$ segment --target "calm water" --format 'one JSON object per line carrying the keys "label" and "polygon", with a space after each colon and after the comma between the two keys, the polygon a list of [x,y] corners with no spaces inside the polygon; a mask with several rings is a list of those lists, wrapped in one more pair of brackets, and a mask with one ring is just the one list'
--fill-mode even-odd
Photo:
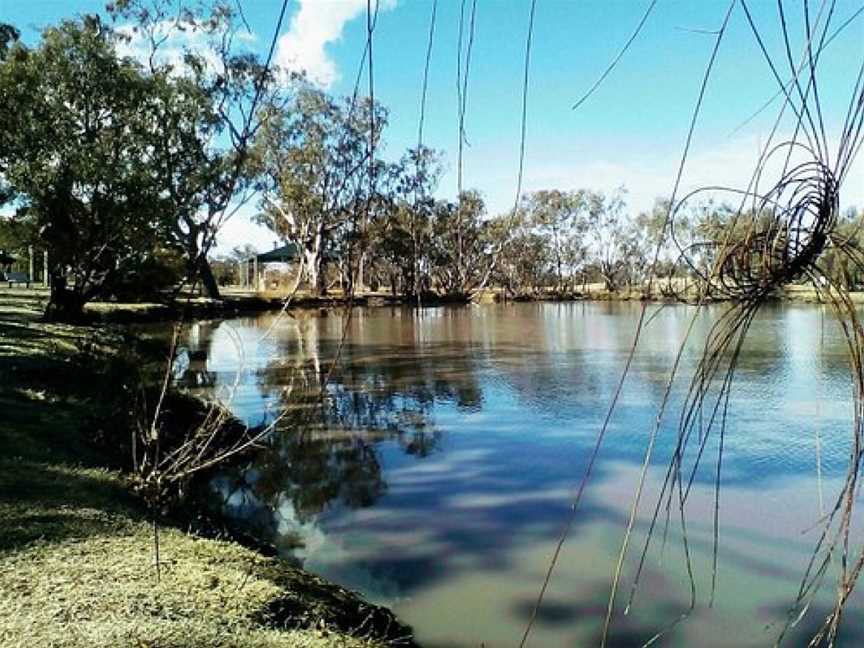
{"label": "calm water", "polygon": [[[250,424],[268,420],[285,410],[271,445],[214,484],[229,511],[263,538],[309,568],[391,607],[414,628],[423,646],[514,646],[518,643],[628,354],[640,304],[518,304],[514,305],[413,310],[384,308],[356,311],[323,398],[320,387],[347,325],[340,313],[267,316],[198,323],[190,333],[191,360],[178,368],[180,382],[217,395]],[[810,528],[836,497],[848,454],[852,412],[846,350],[837,326],[817,307],[771,307],[760,313],[745,343],[730,399],[722,466],[718,591],[710,609],[714,487],[719,435],[709,435],[687,502],[687,538],[697,586],[697,611],[659,640],[663,646],[771,646],[818,534]],[[677,305],[659,310],[645,330],[588,488],[531,637],[531,646],[597,646],[611,580],[648,439],[675,355],[695,310]],[[609,646],[638,646],[685,611],[689,598],[680,520],[674,508],[664,544],[662,516],[630,614],[622,612],[670,457],[687,386],[708,330],[726,306],[699,312],[651,462],[612,627]],[[864,645],[859,600],[854,598],[839,645]],[[787,645],[802,645],[828,600],[829,592],[793,632]],[[698,438],[684,463],[692,468]]]}

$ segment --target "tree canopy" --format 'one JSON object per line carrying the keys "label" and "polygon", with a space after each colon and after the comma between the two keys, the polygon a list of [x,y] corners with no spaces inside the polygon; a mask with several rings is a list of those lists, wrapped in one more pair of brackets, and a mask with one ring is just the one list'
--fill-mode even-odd
{"label": "tree canopy", "polygon": [[66,21],[45,31],[40,47],[30,50],[18,42],[9,49],[0,66],[0,91],[6,99],[0,107],[0,172],[18,200],[20,214],[33,222],[51,253],[52,298],[50,310],[63,317],[77,317],[86,301],[108,292],[125,269],[143,261],[155,247],[162,216],[159,207],[161,197],[154,173],[154,148],[160,129],[154,102],[153,84],[133,61],[117,59],[111,37],[112,31],[95,18],[89,17],[79,21]]}

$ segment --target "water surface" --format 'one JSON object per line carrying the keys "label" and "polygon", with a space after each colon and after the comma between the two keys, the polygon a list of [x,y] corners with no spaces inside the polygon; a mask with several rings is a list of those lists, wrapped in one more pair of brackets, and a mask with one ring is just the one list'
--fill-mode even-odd
{"label": "water surface", "polygon": [[[414,627],[423,646],[517,646],[627,359],[641,304],[579,303],[504,305],[416,310],[396,308],[356,310],[348,323],[341,312],[308,312],[196,323],[187,341],[193,358],[178,369],[181,383],[222,397],[237,415],[253,424],[281,417],[270,446],[220,477],[214,485],[229,511],[285,556],[389,606]],[[717,592],[709,609],[719,432],[707,436],[686,504],[686,547],[677,508],[672,509],[667,533],[662,510],[630,614],[622,613],[674,447],[682,406],[709,329],[727,307],[653,306],[616,409],[529,642],[533,646],[598,646],[612,577],[647,445],[678,349],[694,313],[696,318],[659,431],[613,617],[609,646],[639,646],[686,611],[691,597],[684,550],[692,557],[697,609],[658,642],[670,646],[760,646],[774,643],[818,535],[811,528],[836,497],[848,458],[852,411],[848,361],[839,328],[819,307],[769,306],[758,316],[743,346],[729,402],[722,457]],[[789,636],[788,645],[801,645],[830,600],[828,591]],[[862,645],[859,601],[853,599],[840,645]],[[321,385],[337,353],[341,357],[322,393]],[[692,468],[698,440],[684,463]],[[710,414],[707,404],[702,413],[702,435]]]}

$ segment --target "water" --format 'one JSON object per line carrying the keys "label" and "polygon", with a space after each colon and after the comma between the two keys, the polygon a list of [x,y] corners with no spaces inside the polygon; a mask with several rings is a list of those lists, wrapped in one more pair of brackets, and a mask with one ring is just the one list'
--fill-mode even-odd
{"label": "water", "polygon": [[[629,353],[641,305],[624,303],[528,304],[413,310],[384,308],[355,311],[323,399],[320,384],[338,350],[346,323],[341,313],[301,313],[280,318],[273,314],[195,324],[188,341],[192,359],[177,369],[180,382],[223,399],[238,416],[253,424],[280,418],[272,444],[214,482],[227,511],[289,558],[393,608],[415,631],[423,646],[517,646]],[[848,456],[852,411],[849,367],[840,328],[818,307],[768,306],[758,316],[743,347],[730,398],[721,471],[718,580],[714,606],[709,608],[719,427],[710,432],[686,502],[686,536],[696,587],[696,610],[659,640],[662,646],[760,646],[774,643],[819,533],[810,529],[837,498]],[[647,444],[676,354],[695,309],[689,306],[653,306],[588,486],[531,635],[531,646],[598,646],[613,573]],[[708,331],[727,306],[698,311],[649,466],[607,646],[641,645],[688,609],[690,590],[681,523],[675,506],[665,535],[662,508],[631,612],[622,615],[666,470],[675,447],[677,422]],[[804,644],[831,600],[829,590],[790,634],[787,646]],[[853,596],[839,645],[861,645],[860,602]],[[698,425],[685,461],[685,486],[698,449]],[[713,399],[703,407],[701,433],[705,432]]]}

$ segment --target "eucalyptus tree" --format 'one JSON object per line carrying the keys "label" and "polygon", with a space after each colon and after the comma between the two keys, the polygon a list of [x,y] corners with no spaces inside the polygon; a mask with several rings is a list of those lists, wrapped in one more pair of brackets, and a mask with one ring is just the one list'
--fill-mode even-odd
{"label": "eucalyptus tree", "polygon": [[388,117],[384,109],[364,98],[337,99],[303,81],[297,81],[294,91],[283,101],[268,103],[263,112],[261,129],[256,140],[256,162],[260,173],[261,209],[258,220],[284,239],[299,244],[304,256],[304,271],[312,289],[321,295],[325,290],[324,259],[338,251],[343,260],[350,263],[356,246],[364,247],[367,218],[374,209],[378,209],[378,186],[388,175],[385,163],[378,159],[371,160],[372,151],[377,149]]}
{"label": "eucalyptus tree", "polygon": [[536,295],[557,279],[556,269],[556,257],[545,233],[541,233],[533,224],[530,212],[523,208],[514,215],[510,212],[491,219],[488,224],[489,237],[501,248],[492,278],[492,284],[497,284],[504,288],[507,294],[518,297],[528,297]]}
{"label": "eucalyptus tree", "polygon": [[490,266],[492,243],[490,228],[486,216],[485,200],[477,190],[465,190],[455,202],[439,201],[435,205],[431,230],[431,247],[429,251],[430,275],[435,286],[447,296],[467,299],[482,283]]}
{"label": "eucalyptus tree", "polygon": [[371,224],[370,236],[371,252],[377,273],[389,284],[392,292],[417,297],[429,286],[429,260],[428,253],[431,243],[431,228],[436,202],[432,196],[442,173],[441,154],[433,149],[423,146],[407,150],[396,164],[390,166],[389,181],[384,191],[379,191],[382,211]]}
{"label": "eucalyptus tree", "polygon": [[30,245],[38,244],[39,239],[38,232],[35,228],[33,220],[28,218],[23,213],[15,216],[0,216],[0,249],[15,256],[25,252]]}
{"label": "eucalyptus tree", "polygon": [[523,209],[528,213],[531,226],[546,243],[554,260],[556,283],[559,290],[565,286],[565,272],[571,275],[583,256],[584,238],[589,226],[588,217],[588,204],[585,191],[540,190],[527,195],[523,201]]}
{"label": "eucalyptus tree", "polygon": [[408,202],[394,201],[386,217],[377,219],[371,225],[370,234],[372,254],[374,261],[372,271],[377,283],[389,285],[392,294],[416,295],[416,284],[414,274],[417,267],[416,248],[415,242],[421,239],[415,223],[416,213]]}
{"label": "eucalyptus tree", "polygon": [[114,51],[113,32],[94,16],[75,21],[65,21],[44,31],[39,47],[31,49],[18,42],[7,47],[0,63],[0,174],[14,195],[18,212],[31,219],[50,255],[51,298],[45,315],[51,318],[73,320],[81,317],[85,302],[108,294],[124,273],[146,260],[159,240],[162,198],[154,180],[152,142],[159,125],[152,107],[152,84],[134,62],[119,60]]}
{"label": "eucalyptus tree", "polygon": [[864,228],[864,212],[854,207],[850,207],[839,216],[835,232],[830,244],[822,254],[820,270],[831,283],[836,286],[841,286],[848,290],[858,290],[864,281]]}
{"label": "eucalyptus tree", "polygon": [[250,143],[260,125],[258,108],[263,98],[279,92],[276,75],[251,52],[244,48],[244,22],[235,5],[225,2],[184,5],[173,0],[119,0],[109,7],[116,22],[125,21],[120,28],[126,44],[118,49],[134,54],[142,62],[153,81],[154,90],[151,102],[162,127],[160,135],[154,142],[158,163],[155,168],[164,198],[163,207],[170,213],[165,234],[168,241],[186,256],[189,277],[193,283],[199,281],[206,296],[219,297],[219,289],[208,260],[208,254],[219,230],[238,207],[250,199],[252,186],[249,159]]}
{"label": "eucalyptus tree", "polygon": [[3,57],[12,45],[20,39],[20,31],[12,25],[7,23],[0,23],[0,57]]}
{"label": "eucalyptus tree", "polygon": [[[38,231],[34,228],[33,219],[22,218],[23,212],[16,218],[0,215],[0,249],[6,252],[23,250],[24,248],[38,240]],[[3,62],[10,49],[19,41],[20,31],[12,25],[0,22],[0,66]],[[0,207],[14,200],[15,190],[4,175],[2,163],[0,163]],[[11,147],[11,140],[6,140],[14,133],[5,133],[0,129],[0,152],[5,147]]]}
{"label": "eucalyptus tree", "polygon": [[626,205],[620,191],[608,196],[601,192],[585,191],[582,196],[587,205],[587,211],[589,239],[589,257],[603,280],[607,290],[616,291],[622,282],[632,283],[632,276],[628,274],[628,263],[634,262],[634,251],[638,244],[634,239],[634,230],[632,220],[626,212]]}

